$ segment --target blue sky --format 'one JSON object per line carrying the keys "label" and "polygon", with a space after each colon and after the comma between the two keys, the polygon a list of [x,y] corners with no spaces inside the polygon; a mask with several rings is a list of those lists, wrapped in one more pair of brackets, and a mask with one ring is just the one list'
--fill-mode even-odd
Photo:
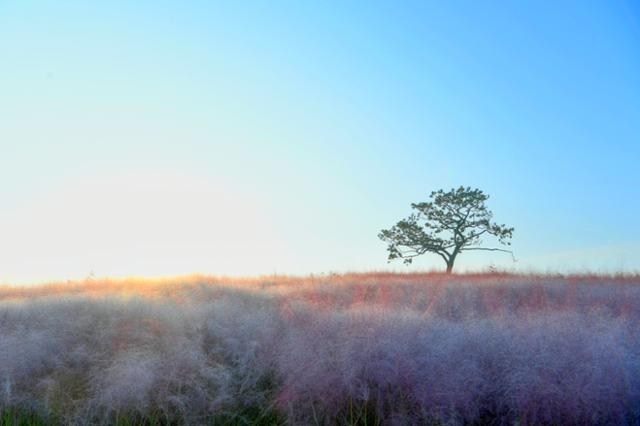
{"label": "blue sky", "polygon": [[[636,219],[640,202],[640,8],[633,2],[350,2],[96,2],[0,1],[0,234],[0,283],[83,277],[92,271],[99,276],[183,274],[193,272],[224,274],[296,273],[407,268],[386,263],[385,247],[376,233],[410,213],[409,203],[426,200],[432,190],[462,185],[479,187],[492,196],[488,203],[498,221],[516,227],[513,244],[519,263],[498,254],[470,254],[460,258],[458,268],[481,268],[491,263],[506,268],[546,270],[640,270],[640,233]],[[410,269],[442,268],[440,258],[427,256]]]}

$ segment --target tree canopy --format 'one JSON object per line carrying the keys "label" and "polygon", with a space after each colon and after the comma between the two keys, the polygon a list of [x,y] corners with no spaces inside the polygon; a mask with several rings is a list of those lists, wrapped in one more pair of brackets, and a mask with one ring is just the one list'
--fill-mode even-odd
{"label": "tree canopy", "polygon": [[482,237],[493,236],[503,245],[509,246],[514,228],[492,222],[493,214],[484,204],[490,197],[481,190],[462,186],[456,189],[433,191],[430,195],[431,201],[410,204],[414,211],[408,218],[401,220],[391,228],[383,230],[379,233],[379,238],[387,243],[388,260],[403,259],[405,264],[410,264],[414,258],[429,252],[439,255],[446,262],[448,274],[452,271],[456,257],[463,251],[499,251],[514,254],[510,250],[493,247],[482,247]]}

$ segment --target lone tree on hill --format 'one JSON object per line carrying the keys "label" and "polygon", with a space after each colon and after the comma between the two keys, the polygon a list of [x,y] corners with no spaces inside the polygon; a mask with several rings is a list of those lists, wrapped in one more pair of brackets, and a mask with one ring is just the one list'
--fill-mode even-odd
{"label": "lone tree on hill", "polygon": [[446,272],[451,273],[456,258],[462,251],[496,251],[509,253],[513,256],[512,250],[479,247],[483,235],[494,235],[500,244],[509,246],[514,229],[491,222],[493,215],[485,205],[485,201],[490,197],[478,189],[460,187],[446,192],[442,190],[435,191],[430,194],[431,202],[412,203],[411,207],[417,212],[400,221],[394,227],[379,232],[379,238],[388,243],[388,261],[401,258],[407,265],[411,263],[413,258],[429,252],[439,255],[447,264]]}

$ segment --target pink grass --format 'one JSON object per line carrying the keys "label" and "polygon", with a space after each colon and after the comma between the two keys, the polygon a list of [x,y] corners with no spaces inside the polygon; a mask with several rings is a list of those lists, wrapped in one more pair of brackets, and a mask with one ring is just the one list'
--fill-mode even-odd
{"label": "pink grass", "polygon": [[640,275],[517,275],[501,273],[446,275],[435,273],[403,274],[379,273],[235,279],[196,276],[163,280],[105,280],[0,288],[0,410],[15,407],[30,407],[78,424],[102,423],[122,412],[145,416],[160,413],[165,420],[194,424],[205,423],[218,414],[237,412],[245,407],[279,407],[290,424],[345,423],[355,410],[364,410],[385,424],[469,423],[522,424],[640,424]]}

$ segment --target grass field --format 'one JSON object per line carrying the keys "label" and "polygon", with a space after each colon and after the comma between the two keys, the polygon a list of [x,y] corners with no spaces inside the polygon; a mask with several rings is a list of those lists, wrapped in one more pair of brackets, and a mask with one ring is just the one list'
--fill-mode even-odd
{"label": "grass field", "polygon": [[174,424],[291,425],[556,424],[640,424],[640,276],[573,276],[489,274],[461,275],[368,273],[360,274],[232,279],[195,276],[168,280],[93,280],[28,287],[0,287],[0,425],[80,424],[163,425]]}

